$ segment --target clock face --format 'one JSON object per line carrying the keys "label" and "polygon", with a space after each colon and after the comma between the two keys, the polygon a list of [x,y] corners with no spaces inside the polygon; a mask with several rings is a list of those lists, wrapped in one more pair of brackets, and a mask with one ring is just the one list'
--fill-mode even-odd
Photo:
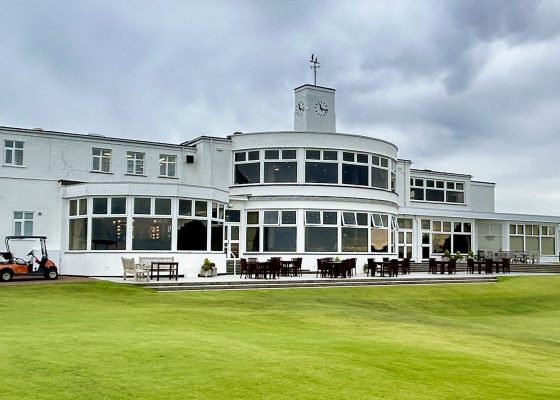
{"label": "clock face", "polygon": [[295,112],[297,116],[302,116],[305,111],[305,103],[301,100],[297,102]]}
{"label": "clock face", "polygon": [[328,107],[327,103],[323,100],[319,100],[315,103],[314,107],[315,111],[316,112],[318,116],[323,117],[327,115],[328,111]]}

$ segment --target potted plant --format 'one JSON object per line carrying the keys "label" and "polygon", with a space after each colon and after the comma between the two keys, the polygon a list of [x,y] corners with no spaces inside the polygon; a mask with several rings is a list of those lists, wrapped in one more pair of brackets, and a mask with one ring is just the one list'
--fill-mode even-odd
{"label": "potted plant", "polygon": [[217,276],[217,269],[214,263],[209,260],[209,258],[205,258],[201,268],[200,276],[207,277]]}
{"label": "potted plant", "polygon": [[455,255],[456,260],[458,261],[462,261],[464,257],[463,256],[460,251],[457,251]]}
{"label": "potted plant", "polygon": [[472,250],[469,250],[467,254],[467,259],[474,259],[474,254]]}
{"label": "potted plant", "polygon": [[442,259],[442,261],[449,261],[450,257],[450,253],[448,249],[445,249]]}

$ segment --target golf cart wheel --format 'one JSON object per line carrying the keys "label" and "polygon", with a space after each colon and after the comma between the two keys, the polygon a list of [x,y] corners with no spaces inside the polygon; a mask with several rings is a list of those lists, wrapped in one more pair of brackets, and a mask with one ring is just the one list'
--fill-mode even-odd
{"label": "golf cart wheel", "polygon": [[13,276],[13,272],[12,271],[8,269],[5,269],[0,272],[0,280],[6,282],[11,280]]}
{"label": "golf cart wheel", "polygon": [[56,268],[51,268],[46,272],[45,277],[46,279],[53,280],[58,278],[58,273]]}

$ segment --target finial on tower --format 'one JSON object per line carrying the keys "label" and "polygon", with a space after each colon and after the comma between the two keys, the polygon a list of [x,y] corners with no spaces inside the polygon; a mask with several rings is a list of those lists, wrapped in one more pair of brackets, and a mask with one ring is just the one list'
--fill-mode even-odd
{"label": "finial on tower", "polygon": [[316,87],[317,83],[317,69],[320,68],[320,65],[317,59],[317,56],[313,55],[315,54],[313,53],[309,62],[313,64],[313,65],[309,67],[314,70],[314,84]]}

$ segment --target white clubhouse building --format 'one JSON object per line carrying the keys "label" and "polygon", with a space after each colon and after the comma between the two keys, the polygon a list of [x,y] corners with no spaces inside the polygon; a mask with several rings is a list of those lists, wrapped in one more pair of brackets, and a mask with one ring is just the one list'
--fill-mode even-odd
{"label": "white clubhouse building", "polygon": [[203,136],[180,144],[172,144],[31,129],[0,127],[2,162],[0,166],[0,235],[47,235],[49,252],[63,274],[98,276],[117,276],[122,274],[121,257],[172,257],[179,262],[179,275],[196,276],[205,257],[216,263],[219,273],[225,273],[227,261],[245,257],[303,257],[303,268],[315,270],[317,257],[356,257],[360,266],[369,258],[409,257],[416,261],[441,256],[446,248],[451,252],[492,251],[533,252],[543,263],[558,261],[560,217],[494,213],[494,183],[475,181],[470,175],[412,169],[411,161],[398,159],[398,149],[394,144],[367,136],[336,133],[335,90],[324,87],[305,85],[295,89],[294,131],[276,132],[236,133],[225,138]]}

